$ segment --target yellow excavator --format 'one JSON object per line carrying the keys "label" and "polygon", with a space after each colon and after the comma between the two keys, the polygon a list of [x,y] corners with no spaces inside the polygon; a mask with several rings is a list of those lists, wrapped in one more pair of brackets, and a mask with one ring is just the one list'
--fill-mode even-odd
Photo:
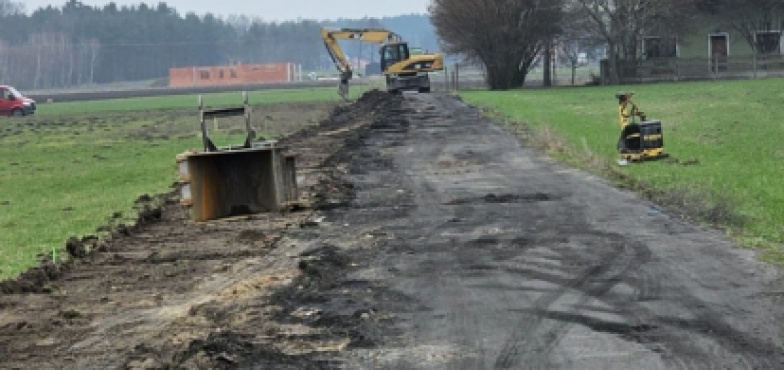
{"label": "yellow excavator", "polygon": [[439,53],[430,54],[426,53],[413,55],[410,51],[408,45],[399,35],[389,30],[377,28],[348,28],[334,29],[322,28],[322,38],[327,49],[340,74],[340,81],[338,94],[346,100],[348,96],[349,81],[354,76],[351,66],[338,42],[340,40],[350,40],[374,43],[380,46],[380,61],[382,73],[385,75],[387,92],[396,93],[406,90],[415,90],[419,92],[430,92],[430,82],[428,73],[443,70],[443,56]]}

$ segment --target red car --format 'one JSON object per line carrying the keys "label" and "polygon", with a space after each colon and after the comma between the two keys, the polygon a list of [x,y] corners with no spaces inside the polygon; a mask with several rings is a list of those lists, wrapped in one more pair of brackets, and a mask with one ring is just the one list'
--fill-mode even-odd
{"label": "red car", "polygon": [[23,96],[23,95],[14,88],[10,86],[0,85],[0,116],[15,116],[19,117],[34,114],[36,110],[36,104],[34,100]]}

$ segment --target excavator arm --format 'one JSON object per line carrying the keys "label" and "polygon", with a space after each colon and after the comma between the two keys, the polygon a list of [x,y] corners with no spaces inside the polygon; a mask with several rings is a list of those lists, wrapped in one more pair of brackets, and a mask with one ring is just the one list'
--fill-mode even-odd
{"label": "excavator arm", "polygon": [[390,31],[382,29],[362,29],[346,28],[335,30],[331,30],[326,28],[322,28],[321,35],[328,53],[335,64],[340,74],[339,95],[347,100],[349,80],[353,77],[353,72],[350,64],[337,40],[354,40],[375,43],[381,45],[392,42],[399,42],[401,37]]}

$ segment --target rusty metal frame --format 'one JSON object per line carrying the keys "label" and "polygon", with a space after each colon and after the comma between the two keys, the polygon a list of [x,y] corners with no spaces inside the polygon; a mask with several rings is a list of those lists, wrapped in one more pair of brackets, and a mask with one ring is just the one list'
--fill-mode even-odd
{"label": "rusty metal frame", "polygon": [[[190,213],[191,218],[196,222],[200,222],[235,216],[281,211],[296,204],[299,200],[299,192],[297,187],[296,156],[277,146],[275,141],[262,141],[254,142],[255,132],[251,126],[250,111],[248,104],[247,92],[243,94],[244,102],[243,107],[213,109],[209,110],[205,109],[203,99],[199,97],[199,117],[204,147],[204,151],[187,151],[177,156],[181,203]],[[210,118],[244,116],[247,134],[244,144],[237,146],[217,147],[209,137],[206,123]]]}

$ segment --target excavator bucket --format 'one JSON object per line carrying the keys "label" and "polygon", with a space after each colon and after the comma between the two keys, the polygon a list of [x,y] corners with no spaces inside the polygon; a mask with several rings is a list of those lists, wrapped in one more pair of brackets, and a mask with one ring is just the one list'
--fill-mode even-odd
{"label": "excavator bucket", "polygon": [[[200,102],[201,125],[204,147],[204,151],[188,151],[177,156],[178,172],[182,205],[188,210],[193,221],[200,222],[228,217],[278,211],[296,204],[299,199],[296,177],[295,155],[286,153],[282,148],[277,147],[275,141],[254,141],[255,134],[250,125],[250,114],[246,94],[244,107],[206,110]],[[209,138],[205,121],[217,117],[234,116],[246,117],[247,137],[244,144],[236,146],[217,147]]]}
{"label": "excavator bucket", "polygon": [[282,153],[281,149],[271,146],[229,151],[203,152],[187,152],[178,156],[179,177],[181,185],[181,204],[187,208],[193,221],[200,222],[229,217],[279,211],[291,205],[298,200],[296,179],[295,156]]}
{"label": "excavator bucket", "polygon": [[348,80],[341,80],[339,84],[338,89],[339,96],[345,100],[348,101],[349,88],[349,84]]}
{"label": "excavator bucket", "polygon": [[348,101],[349,87],[349,82],[352,77],[353,73],[351,70],[346,70],[348,71],[341,72],[340,81],[338,89],[338,93],[344,100]]}

